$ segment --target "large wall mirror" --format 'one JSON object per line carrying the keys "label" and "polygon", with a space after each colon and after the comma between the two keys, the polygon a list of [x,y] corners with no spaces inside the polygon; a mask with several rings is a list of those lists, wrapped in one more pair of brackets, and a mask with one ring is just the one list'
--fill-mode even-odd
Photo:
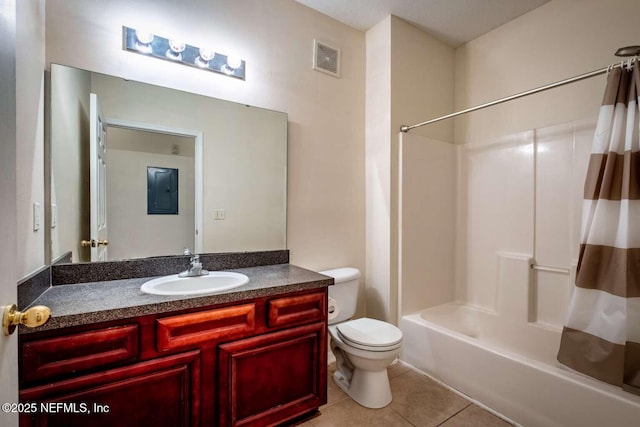
{"label": "large wall mirror", "polygon": [[223,252],[286,249],[287,119],[286,114],[54,64],[51,68],[51,240],[51,261],[70,257],[75,262],[128,259],[153,256],[181,254],[185,247],[195,252]]}

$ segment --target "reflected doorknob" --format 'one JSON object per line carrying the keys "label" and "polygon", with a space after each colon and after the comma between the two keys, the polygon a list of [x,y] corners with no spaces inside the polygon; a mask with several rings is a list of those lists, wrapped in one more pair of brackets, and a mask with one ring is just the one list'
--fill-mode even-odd
{"label": "reflected doorknob", "polygon": [[97,246],[97,242],[93,239],[89,239],[91,240],[82,240],[80,243],[82,247],[95,247]]}
{"label": "reflected doorknob", "polygon": [[109,243],[108,240],[99,240],[92,239],[88,240],[82,240],[80,244],[81,244],[82,247],[95,247],[93,248],[100,246],[108,246]]}
{"label": "reflected doorknob", "polygon": [[32,328],[40,326],[47,322],[51,314],[51,310],[45,306],[35,306],[23,312],[17,311],[17,308],[15,304],[5,305],[3,309],[2,323],[4,335],[8,336],[14,332],[17,325],[22,324],[28,327]]}

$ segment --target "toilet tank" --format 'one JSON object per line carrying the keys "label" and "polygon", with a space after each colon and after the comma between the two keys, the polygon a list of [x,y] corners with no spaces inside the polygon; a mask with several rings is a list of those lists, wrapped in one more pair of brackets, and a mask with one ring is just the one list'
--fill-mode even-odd
{"label": "toilet tank", "polygon": [[[334,308],[334,313],[329,312],[329,324],[333,324],[345,321],[351,319],[354,315],[356,310],[357,304],[359,286],[360,270],[350,267],[346,267],[322,271],[319,273],[334,278],[335,284],[328,287],[329,298],[335,299]],[[331,312],[332,301],[330,300],[329,308]]]}

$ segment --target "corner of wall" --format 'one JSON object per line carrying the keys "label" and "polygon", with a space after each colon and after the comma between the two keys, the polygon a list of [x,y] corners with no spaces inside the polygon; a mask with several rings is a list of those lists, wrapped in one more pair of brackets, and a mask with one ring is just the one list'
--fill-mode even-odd
{"label": "corner of wall", "polygon": [[388,17],[366,32],[365,149],[365,213],[366,217],[365,256],[366,271],[365,278],[365,312],[367,316],[387,320],[392,317],[389,285],[390,273],[390,170],[391,154],[389,140],[391,129],[390,114],[391,104],[391,18]]}
{"label": "corner of wall", "polygon": [[[395,323],[398,317],[400,260],[399,203],[399,153],[400,125],[412,124],[452,111],[454,99],[453,87],[454,49],[418,28],[394,16],[389,16],[367,32],[366,132],[367,270],[366,290],[367,296],[367,316],[381,318]],[[416,131],[417,134],[449,142],[454,140],[453,123],[444,123]]]}

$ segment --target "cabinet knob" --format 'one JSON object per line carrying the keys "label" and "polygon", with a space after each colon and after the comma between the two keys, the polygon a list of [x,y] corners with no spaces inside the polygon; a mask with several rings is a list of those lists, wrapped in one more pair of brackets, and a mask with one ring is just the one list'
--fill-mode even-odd
{"label": "cabinet knob", "polygon": [[5,336],[9,336],[14,332],[17,325],[22,324],[28,327],[33,328],[40,326],[47,322],[51,314],[50,308],[43,306],[34,306],[23,312],[17,311],[17,308],[15,304],[12,304],[4,306],[2,321],[3,331]]}

